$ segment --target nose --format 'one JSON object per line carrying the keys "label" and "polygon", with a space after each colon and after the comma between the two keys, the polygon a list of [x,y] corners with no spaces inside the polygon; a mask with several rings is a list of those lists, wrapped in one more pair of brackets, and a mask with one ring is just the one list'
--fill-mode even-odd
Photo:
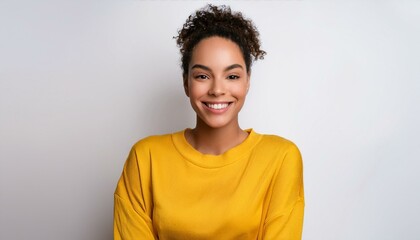
{"label": "nose", "polygon": [[217,97],[225,94],[225,87],[222,79],[213,79],[212,83],[209,89],[208,94]]}

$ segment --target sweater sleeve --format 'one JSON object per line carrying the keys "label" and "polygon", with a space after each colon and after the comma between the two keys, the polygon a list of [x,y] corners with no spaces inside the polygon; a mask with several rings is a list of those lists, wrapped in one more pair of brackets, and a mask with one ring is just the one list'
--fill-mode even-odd
{"label": "sweater sleeve", "polygon": [[[153,205],[152,207],[150,177],[150,161],[147,159],[138,160],[138,151],[133,147],[125,164],[114,195],[114,240],[129,240],[140,239],[151,240],[155,239],[151,217]],[[149,154],[143,154],[145,158]]]}
{"label": "sweater sleeve", "polygon": [[278,240],[300,240],[302,233],[304,209],[303,173],[303,169],[301,155],[297,147],[293,143],[284,156],[280,169],[274,179],[271,198],[264,226],[264,240],[269,240],[273,239]]}

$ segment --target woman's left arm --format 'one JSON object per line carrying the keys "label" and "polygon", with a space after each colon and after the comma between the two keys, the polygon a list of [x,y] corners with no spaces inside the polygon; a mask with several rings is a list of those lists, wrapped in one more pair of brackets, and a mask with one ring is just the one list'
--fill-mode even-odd
{"label": "woman's left arm", "polygon": [[263,240],[273,239],[280,240],[300,240],[302,235],[304,208],[303,167],[301,155],[299,149],[293,144],[291,144],[284,156],[281,166],[274,179],[272,190],[271,198],[264,226]]}

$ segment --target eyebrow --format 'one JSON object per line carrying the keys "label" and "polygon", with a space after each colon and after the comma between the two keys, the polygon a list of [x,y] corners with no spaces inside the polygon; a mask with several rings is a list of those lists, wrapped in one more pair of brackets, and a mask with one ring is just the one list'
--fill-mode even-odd
{"label": "eyebrow", "polygon": [[[196,64],[192,66],[191,69],[200,68],[207,71],[211,71],[211,68],[208,67],[204,65],[198,64]],[[236,68],[240,68],[243,69],[243,66],[239,64],[233,64],[225,68],[225,72]]]}

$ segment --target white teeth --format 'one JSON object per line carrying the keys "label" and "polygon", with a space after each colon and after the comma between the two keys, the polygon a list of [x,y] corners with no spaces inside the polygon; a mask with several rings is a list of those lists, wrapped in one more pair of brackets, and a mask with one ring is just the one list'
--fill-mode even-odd
{"label": "white teeth", "polygon": [[221,103],[215,104],[207,103],[206,105],[210,108],[214,109],[218,109],[216,110],[225,108],[230,104],[226,103]]}

